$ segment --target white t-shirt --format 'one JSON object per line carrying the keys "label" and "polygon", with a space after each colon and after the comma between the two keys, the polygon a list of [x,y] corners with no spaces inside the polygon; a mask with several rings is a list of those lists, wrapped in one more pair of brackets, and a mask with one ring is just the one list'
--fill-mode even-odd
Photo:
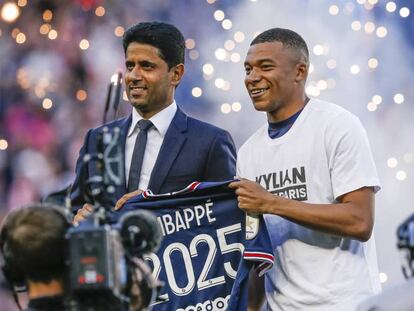
{"label": "white t-shirt", "polygon": [[[239,151],[237,163],[238,176],[258,182],[271,193],[310,203],[328,204],[336,202],[337,197],[365,186],[371,186],[379,191],[379,182],[369,145],[366,133],[358,118],[339,106],[312,98],[305,107],[289,131],[281,137],[272,140],[268,135],[268,124],[264,125],[249,138]],[[348,238],[343,238],[309,229],[274,215],[264,215],[271,235],[275,256],[275,267],[265,275],[266,296],[269,310],[354,310],[360,301],[373,294],[381,291],[377,262],[374,238],[364,243]]]}

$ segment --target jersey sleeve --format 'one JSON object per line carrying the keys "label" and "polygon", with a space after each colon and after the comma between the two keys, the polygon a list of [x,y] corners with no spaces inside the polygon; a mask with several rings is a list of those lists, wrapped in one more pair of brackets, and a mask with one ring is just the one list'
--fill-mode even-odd
{"label": "jersey sleeve", "polygon": [[273,249],[267,228],[264,220],[262,216],[252,216],[246,214],[246,232],[245,249],[243,255],[243,260],[249,262],[256,271],[260,277],[261,276],[270,269],[272,268],[274,261]]}
{"label": "jersey sleeve", "polygon": [[228,311],[236,311],[247,310],[248,302],[248,289],[249,273],[251,269],[255,269],[259,276],[263,276],[268,270],[272,268],[274,261],[273,249],[265,222],[262,216],[251,216],[246,214],[246,235],[244,244],[245,248],[243,255],[243,259],[240,262],[235,280],[233,286],[228,304]]}
{"label": "jersey sleeve", "polygon": [[358,118],[350,113],[343,113],[334,118],[330,124],[326,127],[326,147],[334,197],[337,198],[345,194],[363,187],[373,187],[376,193],[380,188],[380,185],[370,146],[368,140],[366,132]]}

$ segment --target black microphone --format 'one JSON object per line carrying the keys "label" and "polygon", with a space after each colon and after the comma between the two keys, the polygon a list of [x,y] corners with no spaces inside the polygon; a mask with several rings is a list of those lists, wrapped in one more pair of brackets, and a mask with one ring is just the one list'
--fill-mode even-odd
{"label": "black microphone", "polygon": [[156,218],[151,212],[140,210],[128,212],[121,217],[119,222],[121,227],[120,231],[123,245],[125,249],[130,255],[139,257],[146,253],[157,251],[162,239],[162,233]]}

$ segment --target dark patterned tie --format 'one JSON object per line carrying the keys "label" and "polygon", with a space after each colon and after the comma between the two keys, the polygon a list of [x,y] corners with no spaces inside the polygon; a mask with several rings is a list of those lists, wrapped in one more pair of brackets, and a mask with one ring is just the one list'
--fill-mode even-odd
{"label": "dark patterned tie", "polygon": [[129,174],[128,187],[128,193],[134,191],[138,189],[143,161],[147,140],[147,132],[153,125],[152,121],[142,119],[138,122],[138,126],[140,130],[137,136],[133,152]]}

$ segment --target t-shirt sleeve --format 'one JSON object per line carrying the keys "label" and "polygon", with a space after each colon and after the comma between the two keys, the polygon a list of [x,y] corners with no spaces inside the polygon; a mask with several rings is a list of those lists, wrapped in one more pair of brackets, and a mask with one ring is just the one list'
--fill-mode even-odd
{"label": "t-shirt sleeve", "polygon": [[363,187],[373,187],[376,193],[380,188],[380,185],[374,161],[366,132],[358,118],[350,113],[343,113],[334,118],[326,129],[326,146],[333,191],[335,198]]}

